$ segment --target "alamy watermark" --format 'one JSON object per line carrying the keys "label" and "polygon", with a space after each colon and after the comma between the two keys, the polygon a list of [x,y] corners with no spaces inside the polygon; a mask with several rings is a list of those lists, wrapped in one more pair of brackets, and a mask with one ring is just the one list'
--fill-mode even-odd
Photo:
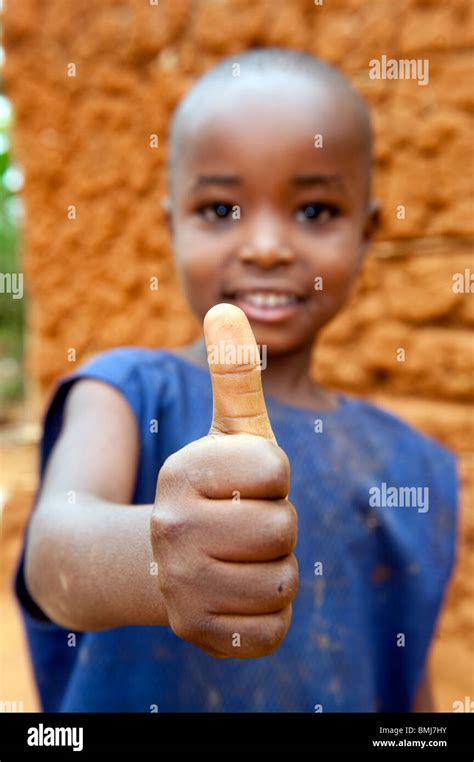
{"label": "alamy watermark", "polygon": [[13,299],[19,299],[23,298],[24,291],[23,288],[23,273],[0,273],[0,294],[6,293],[11,294]]}
{"label": "alamy watermark", "polygon": [[369,489],[369,503],[370,507],[383,508],[383,507],[416,508],[419,513],[426,513],[429,509],[429,487],[399,487],[389,486],[384,481],[378,486],[374,486]]}
{"label": "alamy watermark", "polygon": [[24,713],[24,704],[22,700],[18,701],[19,700],[0,700],[0,713]]}
{"label": "alamy watermark", "polygon": [[466,696],[461,700],[456,700],[452,702],[453,712],[461,712],[474,713],[474,700],[470,696]]}
{"label": "alamy watermark", "polygon": [[471,272],[470,268],[466,268],[463,273],[459,272],[453,274],[452,279],[452,291],[455,293],[474,293],[474,272]]}
{"label": "alamy watermark", "polygon": [[39,725],[28,728],[27,742],[28,746],[44,747],[49,747],[53,746],[58,747],[72,747],[72,752],[82,751],[84,746],[83,741],[83,727],[50,727],[40,723]]}
{"label": "alamy watermark", "polygon": [[210,344],[207,349],[209,365],[254,365],[259,367],[263,371],[267,366],[267,345],[258,345],[254,343],[249,345],[243,344],[235,344],[222,340],[217,344]]}
{"label": "alamy watermark", "polygon": [[371,79],[408,80],[416,80],[419,85],[426,86],[429,82],[429,59],[400,59],[388,58],[385,54],[379,59],[371,59],[369,62],[369,76]]}

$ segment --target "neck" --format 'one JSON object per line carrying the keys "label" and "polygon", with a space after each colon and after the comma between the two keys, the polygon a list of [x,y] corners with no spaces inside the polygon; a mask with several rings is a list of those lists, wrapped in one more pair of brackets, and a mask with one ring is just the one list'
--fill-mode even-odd
{"label": "neck", "polygon": [[[320,409],[337,407],[335,396],[311,378],[310,373],[313,345],[307,345],[281,355],[266,355],[266,367],[262,369],[262,384],[264,393],[281,401],[296,406],[322,408]],[[208,367],[206,346],[202,337],[193,344],[180,348],[179,352],[203,367]]]}
{"label": "neck", "polygon": [[266,367],[262,369],[262,384],[265,391],[272,396],[285,398],[291,395],[294,399],[299,393],[304,392],[315,386],[315,382],[311,380],[310,373],[312,350],[312,346],[306,346],[282,355],[266,355]]}

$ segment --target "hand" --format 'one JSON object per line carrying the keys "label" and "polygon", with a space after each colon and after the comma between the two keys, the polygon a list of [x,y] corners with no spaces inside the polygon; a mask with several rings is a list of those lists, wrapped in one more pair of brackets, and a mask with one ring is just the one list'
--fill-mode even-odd
{"label": "hand", "polygon": [[231,358],[233,362],[210,362],[213,397],[213,421],[208,435],[188,445],[167,458],[160,471],[151,523],[151,538],[154,557],[158,565],[158,583],[167,608],[169,623],[176,635],[200,647],[215,657],[249,658],[270,655],[283,640],[291,622],[291,603],[297,592],[298,576],[296,559],[292,553],[297,539],[297,514],[288,499],[290,468],[287,456],[277,445],[267,414],[262,389],[257,347],[250,325],[243,311],[230,304],[217,304],[207,314],[203,324],[209,359],[215,347],[226,347],[217,359]]}

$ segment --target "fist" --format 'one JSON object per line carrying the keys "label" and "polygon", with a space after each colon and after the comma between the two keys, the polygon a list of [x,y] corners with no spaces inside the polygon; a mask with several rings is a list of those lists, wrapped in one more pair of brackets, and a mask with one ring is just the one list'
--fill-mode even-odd
{"label": "fist", "polygon": [[[217,304],[206,314],[204,329],[208,353],[212,346],[226,347],[225,356],[235,361],[210,364],[213,393],[213,421],[208,435],[190,444],[169,457],[160,470],[151,522],[151,539],[154,558],[158,565],[158,584],[167,609],[169,623],[176,635],[198,646],[214,657],[250,658],[271,654],[283,640],[291,622],[291,603],[297,592],[298,576],[296,559],[292,553],[297,541],[297,514],[288,499],[290,476],[289,459],[277,444],[269,422],[262,390],[257,348],[251,328],[243,311],[233,305]],[[244,355],[245,363],[238,361]]]}

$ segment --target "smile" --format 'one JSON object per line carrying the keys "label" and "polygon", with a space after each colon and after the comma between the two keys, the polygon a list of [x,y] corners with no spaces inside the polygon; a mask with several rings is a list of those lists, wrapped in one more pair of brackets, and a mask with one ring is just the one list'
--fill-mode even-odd
{"label": "smile", "polygon": [[292,317],[297,313],[305,299],[294,294],[275,291],[268,291],[250,290],[248,291],[238,291],[231,294],[227,294],[225,298],[239,307],[244,311],[249,319],[264,322],[279,322],[287,320]]}
{"label": "smile", "polygon": [[295,303],[299,300],[296,296],[289,294],[284,294],[276,292],[265,292],[254,291],[250,292],[237,292],[234,298],[239,299],[244,299],[248,302],[258,307],[265,307],[270,308]]}

